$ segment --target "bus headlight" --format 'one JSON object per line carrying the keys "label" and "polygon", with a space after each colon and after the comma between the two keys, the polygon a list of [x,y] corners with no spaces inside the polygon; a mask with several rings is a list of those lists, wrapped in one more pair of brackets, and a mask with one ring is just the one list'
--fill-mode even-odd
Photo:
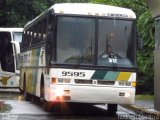
{"label": "bus headlight", "polygon": [[119,86],[131,86],[131,82],[127,81],[119,81]]}
{"label": "bus headlight", "polygon": [[131,96],[130,93],[125,93],[125,97],[129,98]]}
{"label": "bus headlight", "polygon": [[61,96],[64,94],[63,89],[59,89],[61,88],[55,90],[56,95],[55,93],[55,95],[60,97]]}
{"label": "bus headlight", "polygon": [[125,84],[125,82],[123,81],[119,81],[119,86],[124,86]]}
{"label": "bus headlight", "polygon": [[60,78],[58,78],[58,83],[70,83],[70,79]]}
{"label": "bus headlight", "polygon": [[136,87],[136,82],[134,81],[135,82],[125,81],[119,81],[119,86],[129,86]]}

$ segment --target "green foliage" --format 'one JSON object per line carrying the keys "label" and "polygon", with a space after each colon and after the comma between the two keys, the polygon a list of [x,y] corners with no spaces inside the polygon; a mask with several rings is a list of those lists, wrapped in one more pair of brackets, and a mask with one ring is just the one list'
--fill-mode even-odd
{"label": "green foliage", "polygon": [[138,33],[142,36],[144,43],[144,47],[143,51],[138,51],[137,54],[137,59],[139,71],[138,72],[138,82],[141,83],[138,87],[139,87],[141,91],[149,93],[153,93],[153,81],[154,75],[153,61],[154,55],[153,57],[154,45],[154,36],[153,32],[154,28],[154,21],[149,10],[148,10],[141,14],[141,15],[138,19],[137,23]]}
{"label": "green foliage", "polygon": [[41,13],[48,8],[47,3],[47,2],[43,0],[39,0],[37,1],[35,0],[31,2],[31,6],[32,8],[35,12],[36,13]]}
{"label": "green foliage", "polygon": [[75,2],[89,2],[89,0],[0,0],[0,27],[23,27],[27,22],[31,20],[44,11],[48,8],[55,3]]}
{"label": "green foliage", "polygon": [[7,0],[5,1],[4,1],[0,3],[0,7],[2,8],[0,12],[0,27],[23,27],[27,22],[35,17],[48,8],[48,3],[46,1],[42,0],[15,0],[17,1],[13,0]]}
{"label": "green foliage", "polygon": [[136,100],[154,100],[154,95],[144,94],[140,95],[136,95]]}

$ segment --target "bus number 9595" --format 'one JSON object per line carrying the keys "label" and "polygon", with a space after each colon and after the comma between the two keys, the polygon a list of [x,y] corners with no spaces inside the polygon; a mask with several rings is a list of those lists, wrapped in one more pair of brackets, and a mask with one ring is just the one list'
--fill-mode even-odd
{"label": "bus number 9595", "polygon": [[81,77],[85,77],[85,72],[70,72],[62,71],[62,76],[70,76]]}

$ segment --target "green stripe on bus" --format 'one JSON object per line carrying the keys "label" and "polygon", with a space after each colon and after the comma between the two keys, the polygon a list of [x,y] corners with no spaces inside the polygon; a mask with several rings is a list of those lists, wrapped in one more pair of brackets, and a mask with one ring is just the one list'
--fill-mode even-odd
{"label": "green stripe on bus", "polygon": [[119,72],[110,71],[109,70],[103,79],[104,80],[111,81],[115,81],[117,77],[119,74]]}
{"label": "green stripe on bus", "polygon": [[92,79],[103,80],[103,79],[105,76],[107,72],[108,71],[95,71],[95,72],[91,78]]}

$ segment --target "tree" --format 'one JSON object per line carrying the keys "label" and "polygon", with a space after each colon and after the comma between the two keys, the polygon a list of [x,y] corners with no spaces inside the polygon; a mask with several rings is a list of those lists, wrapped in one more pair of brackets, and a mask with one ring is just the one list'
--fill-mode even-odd
{"label": "tree", "polygon": [[154,88],[153,84],[154,82],[153,77],[154,79],[154,65],[153,61],[154,55],[153,57],[154,45],[154,21],[149,10],[146,10],[143,14],[142,13],[138,19],[137,25],[138,29],[138,32],[142,37],[144,41],[144,47],[143,51],[139,51],[137,54],[137,59],[139,71],[138,72],[139,81],[142,85],[141,89],[140,89],[142,92],[153,93],[154,89],[152,88]]}
{"label": "tree", "polygon": [[52,5],[56,3],[74,2],[87,2],[90,0],[0,0],[0,27],[23,27],[27,22],[31,20],[44,11]]}
{"label": "tree", "polygon": [[31,20],[42,12],[48,8],[48,3],[46,1],[42,0],[15,0],[17,1],[13,0],[6,0],[0,3],[1,7],[0,16],[0,26],[3,27],[22,27],[30,20]]}

